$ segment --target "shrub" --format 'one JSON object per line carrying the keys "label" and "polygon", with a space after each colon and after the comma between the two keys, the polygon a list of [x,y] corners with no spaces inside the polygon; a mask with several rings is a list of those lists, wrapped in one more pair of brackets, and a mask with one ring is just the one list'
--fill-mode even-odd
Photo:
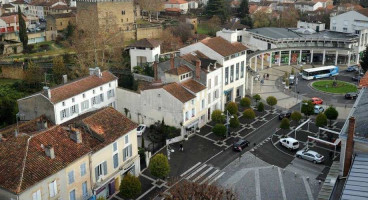
{"label": "shrub", "polygon": [[243,117],[246,119],[254,119],[255,118],[255,114],[253,110],[254,109],[248,108],[250,109],[246,109],[243,113]]}
{"label": "shrub", "polygon": [[321,113],[317,115],[316,120],[316,126],[321,127],[323,127],[327,125],[327,118],[325,114],[323,113]]}
{"label": "shrub", "polygon": [[280,125],[280,128],[285,129],[289,129],[290,127],[290,122],[288,118],[283,118]]}
{"label": "shrub", "polygon": [[48,51],[50,48],[49,44],[41,44],[39,47],[40,50],[43,51]]}
{"label": "shrub", "polygon": [[311,101],[303,101],[301,109],[301,112],[307,117],[313,114],[314,114],[314,106]]}
{"label": "shrub", "polygon": [[236,103],[234,102],[229,102],[226,107],[226,110],[232,115],[233,115],[237,114],[238,110],[238,107]]}
{"label": "shrub", "polygon": [[291,114],[290,118],[294,121],[298,122],[299,124],[299,122],[302,118],[302,116],[300,112],[296,111],[295,111]]}
{"label": "shrub", "polygon": [[212,120],[217,123],[223,123],[225,120],[225,116],[223,115],[221,110],[214,110],[211,115]]}
{"label": "shrub", "polygon": [[293,67],[291,70],[291,74],[294,75],[295,73],[295,71]]}
{"label": "shrub", "polygon": [[260,103],[257,105],[257,111],[262,112],[264,111],[264,104],[262,102],[258,102]]}
{"label": "shrub", "polygon": [[249,108],[251,104],[251,99],[247,97],[245,97],[240,100],[240,104],[242,107],[246,107]]}
{"label": "shrub", "polygon": [[132,175],[129,173],[127,173],[122,180],[120,186],[120,192],[125,199],[131,199],[136,197],[140,193],[142,189],[140,179]]}
{"label": "shrub", "polygon": [[158,154],[157,154],[153,157],[152,157],[150,162],[149,165],[149,169],[152,175],[158,178],[163,179],[169,174],[170,170],[170,168],[169,163],[167,158],[164,154],[160,153]]}
{"label": "shrub", "polygon": [[261,101],[261,96],[258,94],[257,94],[253,96],[253,98],[256,102],[257,103],[260,99]]}
{"label": "shrub", "polygon": [[268,105],[272,107],[277,104],[277,100],[274,96],[271,96],[267,97],[266,101]]}
{"label": "shrub", "polygon": [[240,124],[238,119],[237,115],[234,115],[233,118],[230,119],[230,127],[235,128],[239,127]]}
{"label": "shrub", "polygon": [[226,125],[220,124],[216,124],[213,128],[212,130],[214,134],[220,137],[225,137],[226,132],[227,130],[225,126]]}
{"label": "shrub", "polygon": [[332,106],[331,106],[325,110],[324,114],[326,115],[327,119],[329,119],[330,123],[330,126],[332,126],[332,120],[336,120],[338,116],[338,111]]}

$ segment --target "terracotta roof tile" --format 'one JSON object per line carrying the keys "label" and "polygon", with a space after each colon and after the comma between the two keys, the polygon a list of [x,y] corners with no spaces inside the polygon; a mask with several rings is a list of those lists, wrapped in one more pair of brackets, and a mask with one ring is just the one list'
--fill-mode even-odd
{"label": "terracotta roof tile", "polygon": [[[4,16],[0,17],[0,19],[4,20],[7,24],[14,23],[16,21],[18,24],[18,14],[14,14],[12,15]],[[27,19],[23,14],[23,18],[26,22],[27,20]]]}
{"label": "terracotta roof tile", "polygon": [[66,99],[70,98],[74,96],[82,93],[86,91],[107,83],[117,79],[113,74],[107,71],[103,71],[105,72],[102,72],[102,77],[100,78],[94,75],[91,75],[87,77],[79,79],[80,80],[73,81],[64,85],[61,85],[54,88],[51,88],[51,102],[56,103],[60,102]]}
{"label": "terracotta roof tile", "polygon": [[163,90],[164,89],[176,98],[183,103],[188,102],[190,100],[195,98],[196,96],[191,93],[185,89],[177,83],[173,82],[175,83],[166,84],[168,85],[163,86]]}
{"label": "terracotta roof tile", "polygon": [[181,9],[179,8],[165,8],[165,11],[172,12],[181,12]]}
{"label": "terracotta roof tile", "polygon": [[212,38],[207,38],[201,41],[204,44],[218,53],[223,56],[227,56],[243,51],[247,49],[245,46],[240,43],[236,42],[235,43],[231,43],[221,37],[214,37]]}
{"label": "terracotta roof tile", "polygon": [[187,1],[183,0],[170,0],[166,3],[171,4],[182,4],[189,3]]}
{"label": "terracotta roof tile", "polygon": [[362,87],[368,87],[368,70],[363,77],[361,79],[359,85],[360,89]]}
{"label": "terracotta roof tile", "polygon": [[368,18],[368,8],[362,8],[364,9],[355,10],[358,12],[363,15],[367,16]]}
{"label": "terracotta roof tile", "polygon": [[153,48],[158,47],[161,43],[162,42],[152,39],[145,38],[140,40],[139,40],[128,46],[131,47],[138,47],[149,48]]}
{"label": "terracotta roof tile", "polygon": [[175,75],[181,75],[185,73],[187,73],[191,71],[192,71],[189,67],[185,65],[181,65],[181,66],[167,70],[165,73],[167,73]]}
{"label": "terracotta roof tile", "polygon": [[206,89],[206,87],[200,83],[192,79],[190,79],[180,83],[181,85],[194,93],[197,93],[201,91]]}

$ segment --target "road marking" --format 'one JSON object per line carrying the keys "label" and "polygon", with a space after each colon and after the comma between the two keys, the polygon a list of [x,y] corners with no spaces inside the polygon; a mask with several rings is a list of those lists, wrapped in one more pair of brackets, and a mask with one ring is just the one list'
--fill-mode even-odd
{"label": "road marking", "polygon": [[188,179],[188,180],[200,171],[208,165],[205,164],[203,165],[194,172],[189,175],[186,179]]}
{"label": "road marking", "polygon": [[259,169],[256,169],[255,172],[255,178],[256,194],[256,198],[257,200],[261,200],[261,197],[260,184]]}
{"label": "road marking", "polygon": [[210,175],[199,184],[201,184],[205,183],[207,181],[211,178],[217,173],[220,171],[218,169],[216,170]]}
{"label": "road marking", "polygon": [[225,172],[221,172],[216,178],[212,180],[209,184],[210,185],[216,181],[225,174]]}
{"label": "road marking", "polygon": [[205,139],[209,140],[213,142],[217,142],[214,140],[209,138],[196,133],[196,135]]}
{"label": "road marking", "polygon": [[202,163],[200,162],[197,163],[197,164],[193,166],[189,169],[180,175],[180,177],[182,177],[188,173]]}
{"label": "road marking", "polygon": [[278,172],[279,176],[280,184],[282,192],[283,199],[286,200],[287,200],[286,196],[285,187],[283,182],[283,178],[281,173],[281,169],[279,168],[278,167]]}
{"label": "road marking", "polygon": [[142,176],[154,182],[155,180],[152,178],[142,173],[141,172],[141,176]]}
{"label": "road marking", "polygon": [[308,197],[309,200],[313,200],[314,199],[310,188],[309,184],[304,176],[302,177],[305,187]]}
{"label": "road marking", "polygon": [[196,176],[198,177],[193,180],[193,182],[196,182],[197,181],[211,170],[214,168],[212,167],[209,168],[203,172],[203,173],[198,176]]}

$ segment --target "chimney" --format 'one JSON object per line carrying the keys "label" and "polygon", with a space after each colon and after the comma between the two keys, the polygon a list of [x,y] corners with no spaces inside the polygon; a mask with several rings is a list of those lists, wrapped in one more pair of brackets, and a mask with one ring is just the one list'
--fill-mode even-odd
{"label": "chimney", "polygon": [[215,70],[217,66],[217,62],[215,62],[214,64],[214,68]]}
{"label": "chimney", "polygon": [[175,67],[174,54],[171,54],[170,61],[170,69],[174,69]]}
{"label": "chimney", "polygon": [[43,88],[43,93],[46,97],[50,99],[51,97],[51,91],[49,87],[45,86]]}
{"label": "chimney", "polygon": [[348,175],[350,167],[352,162],[352,158],[354,149],[354,142],[355,126],[355,119],[354,117],[350,117],[349,120],[348,133],[347,137],[345,153],[344,166],[343,176],[345,177]]}
{"label": "chimney", "polygon": [[66,84],[68,80],[67,75],[63,75],[63,84]]}
{"label": "chimney", "polygon": [[91,75],[95,75],[100,78],[102,77],[101,71],[99,67],[94,67],[96,68],[89,68],[89,74]]}
{"label": "chimney", "polygon": [[45,120],[41,120],[37,121],[37,126],[38,130],[42,130],[47,129],[47,121]]}
{"label": "chimney", "polygon": [[70,138],[75,142],[79,144],[80,143],[82,143],[82,137],[81,132],[75,129],[72,129],[70,132]]}
{"label": "chimney", "polygon": [[154,69],[154,81],[157,82],[159,80],[158,75],[158,65],[157,61],[154,61],[153,67]]}
{"label": "chimney", "polygon": [[201,61],[200,60],[196,60],[196,67],[195,71],[196,79],[199,80],[200,79],[201,65]]}
{"label": "chimney", "polygon": [[15,129],[14,134],[15,137],[19,136],[18,135],[18,131],[19,130]]}
{"label": "chimney", "polygon": [[52,145],[46,145],[44,149],[45,149],[46,156],[50,157],[52,159],[56,158],[55,157],[54,149]]}

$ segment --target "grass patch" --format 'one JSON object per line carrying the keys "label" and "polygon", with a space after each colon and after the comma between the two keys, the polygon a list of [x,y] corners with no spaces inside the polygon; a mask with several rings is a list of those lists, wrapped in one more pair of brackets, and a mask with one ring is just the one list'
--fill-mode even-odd
{"label": "grass patch", "polygon": [[337,81],[336,80],[337,84],[336,86],[333,86],[333,80],[323,80],[321,81],[317,81],[313,82],[312,87],[320,91],[326,92],[330,93],[343,94],[350,92],[355,92],[357,91],[357,87],[353,84],[347,82],[341,81]]}
{"label": "grass patch", "polygon": [[9,85],[15,84],[14,83],[19,81],[20,80],[10,79],[0,79],[0,86]]}
{"label": "grass patch", "polygon": [[197,33],[199,34],[203,34],[208,35],[210,32],[209,28],[204,24],[198,24],[197,29]]}

